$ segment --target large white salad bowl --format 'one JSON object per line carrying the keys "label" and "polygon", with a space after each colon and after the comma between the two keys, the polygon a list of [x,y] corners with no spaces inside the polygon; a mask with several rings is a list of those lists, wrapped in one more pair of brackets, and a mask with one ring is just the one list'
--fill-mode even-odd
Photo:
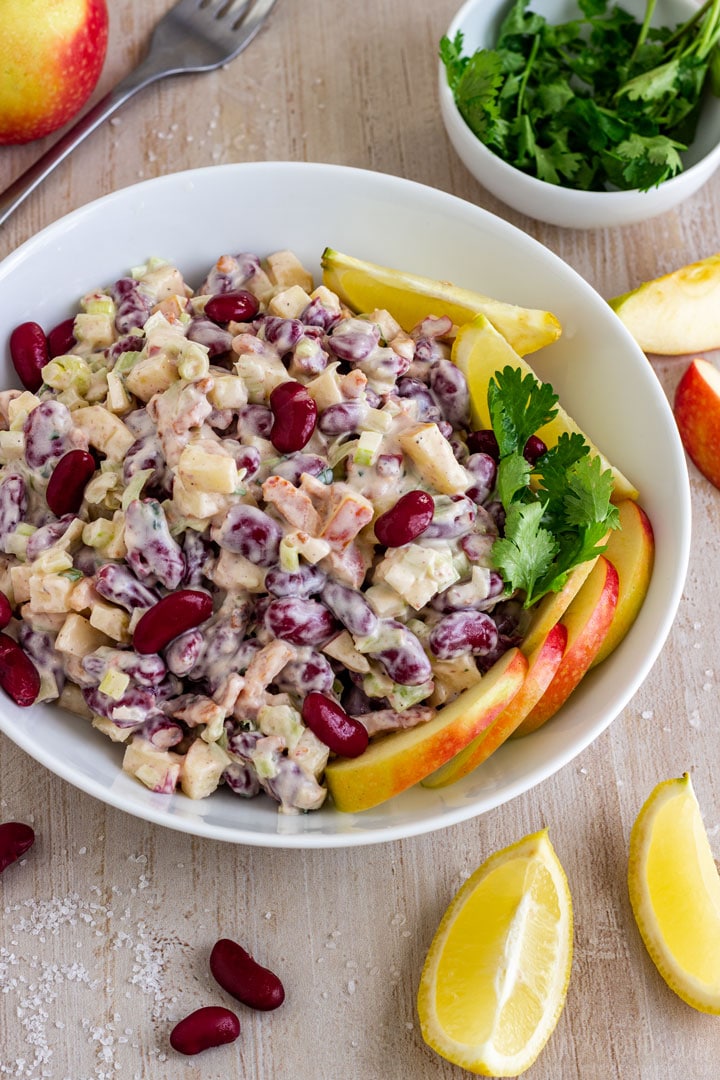
{"label": "large white salad bowl", "polygon": [[508,743],[465,780],[437,792],[417,787],[371,811],[356,815],[339,814],[328,800],[321,811],[299,816],[281,816],[267,797],[243,800],[224,788],[202,801],[153,793],[121,771],[122,750],[79,718],[48,704],[21,710],[3,696],[0,702],[0,729],[42,766],[104,802],[161,825],[214,839],[273,847],[344,847],[397,839],[438,829],[480,814],[528,790],[556,772],[592,742],[625,707],[648,674],[668,635],[681,595],[688,561],[690,529],[689,489],[683,452],[666,398],[646,358],[602,298],[557,256],[506,222],[453,196],[395,177],[332,165],[273,162],[219,166],[165,176],[116,192],[67,215],[24,244],[0,265],[0,349],[4,362],[3,386],[17,385],[6,344],[14,325],[33,319],[48,329],[70,314],[84,292],[109,284],[151,255],[175,260],[194,286],[220,254],[248,251],[262,255],[290,247],[319,275],[319,258],[325,246],[390,266],[448,280],[501,299],[555,312],[564,328],[560,341],[528,359],[559,393],[563,404],[610,460],[635,482],[656,532],[656,564],[649,592],[636,624],[616,652],[586,678],[564,708],[541,731]]}

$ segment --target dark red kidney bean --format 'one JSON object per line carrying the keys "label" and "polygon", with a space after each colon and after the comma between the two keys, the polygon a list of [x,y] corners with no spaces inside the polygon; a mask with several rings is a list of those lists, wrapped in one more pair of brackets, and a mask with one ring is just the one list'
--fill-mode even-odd
{"label": "dark red kidney bean", "polygon": [[296,485],[300,484],[303,473],[318,477],[323,483],[331,483],[333,476],[332,471],[329,467],[326,460],[316,455],[307,453],[297,453],[277,463],[272,470],[272,475],[278,475]]}
{"label": "dark red kidney bean", "polygon": [[271,411],[267,406],[259,404],[248,404],[240,409],[238,415],[238,436],[249,435],[256,435],[268,439],[273,423],[273,416]]}
{"label": "dark red kidney bean", "polygon": [[332,667],[324,655],[308,646],[297,648],[297,658],[288,662],[275,678],[274,682],[279,692],[295,693],[303,696],[312,691],[329,692],[333,687],[335,676]]}
{"label": "dark red kidney bean", "polygon": [[367,408],[358,402],[345,402],[333,404],[323,409],[319,416],[318,425],[320,431],[327,435],[337,435],[356,431],[361,428],[363,418]]}
{"label": "dark red kidney bean", "polygon": [[300,320],[286,319],[276,316],[266,316],[262,323],[262,331],[266,340],[274,346],[282,356],[292,350],[304,334],[305,328]]}
{"label": "dark red kidney bean", "polygon": [[[385,619],[382,624],[393,632],[396,643],[369,653],[370,657],[379,661],[384,667],[389,677],[396,683],[403,685],[421,685],[432,678],[432,670],[430,662],[417,636],[399,621],[392,619]],[[382,634],[377,635],[382,640]]]}
{"label": "dark red kidney bean", "polygon": [[442,413],[432,396],[428,388],[422,380],[411,376],[406,376],[397,380],[395,392],[399,398],[415,400],[417,411],[417,420],[425,422],[436,422],[442,419]]}
{"label": "dark red kidney bean", "polygon": [[18,706],[27,707],[34,703],[40,690],[40,676],[35,666],[23,650],[14,640],[0,631],[0,686]]}
{"label": "dark red kidney bean", "polygon": [[113,698],[94,687],[82,687],[83,698],[92,712],[112,721],[120,728],[138,728],[157,712],[156,694],[149,690],[142,690],[132,686],[118,699]]}
{"label": "dark red kidney bean", "polygon": [[315,600],[292,598],[288,597],[271,601],[265,612],[265,623],[267,628],[274,637],[280,638],[298,646],[307,645],[316,646],[324,643],[337,632],[338,627],[332,615],[324,605]]}
{"label": "dark red kidney bean", "polygon": [[174,1027],[170,1035],[170,1045],[178,1052],[188,1056],[198,1054],[207,1049],[236,1041],[240,1032],[240,1024],[236,1015],[228,1009],[218,1006],[207,1006],[196,1010],[187,1016]]}
{"label": "dark red kidney bean", "polygon": [[52,358],[69,353],[76,344],[76,340],[74,334],[74,317],[70,317],[57,325],[50,330],[47,336],[48,347],[50,356]]}
{"label": "dark red kidney bean", "polygon": [[282,538],[282,531],[278,523],[266,513],[258,508],[244,504],[236,504],[230,508],[216,535],[213,530],[213,538],[222,548],[240,554],[255,564],[267,567],[273,566],[278,560],[280,542]]}
{"label": "dark red kidney bean", "polygon": [[259,310],[259,303],[256,297],[250,292],[246,290],[238,290],[215,295],[210,298],[205,305],[204,312],[211,319],[220,323],[226,323],[231,321],[246,322],[252,320]]}
{"label": "dark red kidney bean", "polygon": [[27,490],[24,478],[19,475],[9,475],[0,484],[0,548],[5,549],[5,544],[8,538],[15,530],[24,516],[27,509]]}
{"label": "dark red kidney bean", "polygon": [[4,871],[7,867],[24,855],[34,843],[35,837],[34,830],[28,825],[20,822],[13,821],[0,824],[0,872]]}
{"label": "dark red kidney bean", "polygon": [[373,633],[378,623],[377,616],[363,596],[358,590],[336,581],[329,580],[323,589],[321,597],[334,616],[353,634],[359,636],[367,636]]}
{"label": "dark red kidney bean", "polygon": [[337,324],[327,339],[328,346],[339,359],[356,363],[365,360],[376,348],[380,339],[380,330],[377,324],[356,318],[348,318]]}
{"label": "dark red kidney bean", "polygon": [[455,429],[467,426],[469,418],[470,398],[466,379],[462,372],[452,361],[445,359],[440,359],[432,363],[429,374],[429,381],[430,387],[442,411],[444,417]]}
{"label": "dark red kidney bean", "polygon": [[201,317],[194,317],[188,325],[186,333],[188,339],[204,346],[208,349],[210,359],[227,353],[231,350],[233,337],[228,331],[209,318]]}
{"label": "dark red kidney bean", "polygon": [[12,617],[12,608],[8,599],[4,593],[0,592],[0,631],[6,628]]}
{"label": "dark red kidney bean", "polygon": [[335,702],[321,693],[313,692],[305,697],[302,709],[303,720],[321,742],[328,746],[331,751],[343,757],[353,758],[362,754],[367,747],[369,739],[367,730],[361,722],[351,717]]}
{"label": "dark red kidney bean", "polygon": [[477,505],[481,505],[488,498],[494,487],[497,473],[497,463],[491,455],[483,452],[478,452],[470,455],[465,462],[465,467],[472,475],[474,483],[466,492],[467,496]]}
{"label": "dark red kidney bean", "polygon": [[133,646],[137,652],[143,655],[159,652],[181,634],[200,625],[211,616],[213,605],[212,598],[208,593],[196,590],[180,590],[162,598],[151,608],[143,614],[134,630],[133,639]]}
{"label": "dark red kidney bean", "polygon": [[530,465],[534,466],[539,458],[543,456],[547,451],[547,446],[543,440],[536,435],[531,435],[526,442],[523,451],[523,455]]}
{"label": "dark red kidney bean", "polygon": [[181,677],[187,675],[196,664],[200,656],[204,642],[204,636],[198,629],[192,629],[177,637],[167,648],[165,657],[168,668],[173,674]]}
{"label": "dark red kidney bean", "polygon": [[467,445],[471,454],[482,453],[488,454],[496,463],[499,459],[499,448],[496,437],[492,429],[483,429],[469,433],[467,440]]}
{"label": "dark red kidney bean", "polygon": [[43,382],[41,373],[42,369],[50,360],[48,344],[45,334],[41,326],[37,322],[28,321],[17,326],[12,332],[10,338],[10,351],[12,362],[19,377],[25,388],[33,393],[39,389]]}
{"label": "dark red kidney bean", "polygon": [[269,401],[273,416],[273,423],[270,433],[270,439],[277,451],[282,454],[289,454],[300,450],[307,444],[315,429],[317,418],[317,405],[304,386],[300,383],[290,380],[275,387],[271,393]]}
{"label": "dark red kidney bean", "polygon": [[428,639],[428,645],[432,653],[440,659],[451,659],[467,652],[481,654],[489,652],[496,647],[498,640],[497,627],[489,615],[481,612],[468,610],[454,612],[441,619],[433,628]]}
{"label": "dark red kidney bean", "polygon": [[285,996],[283,984],[277,975],[269,969],[258,964],[247,951],[231,939],[219,939],[214,946],[210,955],[210,968],[214,977],[221,987],[243,1004],[260,1011],[270,1011],[276,1009],[283,1003]]}
{"label": "dark red kidney bean", "polygon": [[127,334],[132,328],[142,328],[149,316],[152,306],[152,301],[141,289],[139,282],[132,278],[120,278],[110,288],[109,293],[116,305],[115,326],[119,334]]}
{"label": "dark red kidney bean", "polygon": [[116,564],[107,564],[97,571],[95,582],[95,589],[106,599],[125,608],[130,612],[138,608],[148,608],[155,604],[159,598],[158,593],[139,581],[129,568]]}
{"label": "dark red kidney bean", "polygon": [[307,598],[319,592],[325,584],[327,576],[325,572],[315,565],[301,565],[297,571],[284,571],[278,567],[269,570],[265,579],[265,587],[267,592],[278,598],[291,597]]}
{"label": "dark red kidney bean", "polygon": [[414,490],[403,495],[393,507],[378,517],[374,526],[375,534],[379,543],[387,547],[399,547],[409,543],[423,533],[432,521],[434,510],[434,501],[428,493],[420,490]]}
{"label": "dark red kidney bean", "polygon": [[85,489],[96,469],[96,461],[88,451],[74,449],[62,456],[55,466],[49,480],[46,495],[48,507],[58,517],[68,514],[76,514],[82,503]]}
{"label": "dark red kidney bean", "polygon": [[460,494],[451,496],[440,496],[437,501],[436,508],[436,514],[422,535],[427,539],[453,539],[468,533],[473,527],[476,517],[476,507],[472,500],[464,495]]}

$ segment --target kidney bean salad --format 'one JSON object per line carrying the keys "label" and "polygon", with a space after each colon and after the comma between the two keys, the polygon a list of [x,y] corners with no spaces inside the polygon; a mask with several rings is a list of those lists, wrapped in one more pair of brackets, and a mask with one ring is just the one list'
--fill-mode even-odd
{"label": "kidney bean salad", "polygon": [[311,276],[291,251],[263,258],[250,254],[220,257],[194,293],[175,266],[157,258],[81,300],[79,312],[46,335],[36,323],[24,323],[12,333],[10,354],[26,389],[0,392],[0,588],[10,598],[0,652],[14,662],[2,685],[19,704],[56,700],[124,747],[123,769],[154,791],[204,798],[222,783],[243,798],[266,792],[285,814],[318,809],[327,795],[322,776],[330,754],[357,755],[377,736],[426,722],[520,640],[523,611],[489,556],[504,519],[495,493],[497,447],[491,432],[470,431],[468,386],[449,356],[455,328],[448,317],[427,317],[407,334],[387,310],[358,316]]}

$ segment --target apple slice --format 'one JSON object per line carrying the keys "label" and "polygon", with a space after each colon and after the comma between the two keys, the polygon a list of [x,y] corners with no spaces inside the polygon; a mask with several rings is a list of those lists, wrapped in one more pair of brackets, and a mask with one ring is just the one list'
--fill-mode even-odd
{"label": "apple slice", "polygon": [[546,594],[532,609],[529,623],[522,642],[522,649],[527,657],[536,651],[539,646],[547,637],[551,629],[558,623],[574,598],[583,586],[593,569],[597,561],[596,557],[574,567],[568,575],[566,582],[560,590]]}
{"label": "apple slice", "polygon": [[634,622],[646,596],[653,570],[655,545],[652,525],[647,515],[637,502],[626,500],[619,504],[620,529],[615,530],[610,534],[605,554],[618,573],[619,584],[617,604],[610,628],[590,667],[595,666],[608,657],[623,639]]}
{"label": "apple slice", "polygon": [[486,760],[515,730],[544,694],[553,678],[562,660],[567,640],[567,628],[559,622],[549,632],[545,638],[531,653],[527,654],[528,668],[526,676],[521,687],[501,713],[458,754],[422,781],[423,787],[434,788],[446,786],[462,778]]}
{"label": "apple slice", "polygon": [[610,300],[610,305],[644,351],[661,355],[676,355],[707,351],[720,347],[720,254],[714,254],[706,259],[690,264],[641,285],[636,289]]}
{"label": "apple slice", "polygon": [[546,691],[516,730],[515,734],[524,735],[537,729],[556,713],[585,675],[609,631],[617,604],[619,584],[618,572],[605,556],[600,556],[583,586],[566,611],[561,621],[567,630],[567,644],[563,658]]}
{"label": "apple slice", "polygon": [[691,362],[679,382],[674,396],[674,414],[685,450],[696,466],[711,483],[720,489],[720,371],[707,360],[696,358]]}
{"label": "apple slice", "polygon": [[[459,328],[452,349],[452,359],[466,377],[470,395],[471,421],[475,429],[485,429],[491,426],[487,398],[488,385],[494,373],[508,366],[519,369],[523,376],[530,374],[537,382],[541,381],[533,369],[512,347],[485,316],[481,314]],[[624,498],[637,498],[638,492],[621,471],[611,464],[563,408],[558,405],[555,418],[536,432],[549,448],[555,445],[562,434],[580,433],[590,448],[590,453],[600,458],[603,470],[610,469],[613,475],[614,487],[613,500]]]}
{"label": "apple slice", "polygon": [[363,754],[353,759],[334,759],[326,768],[325,779],[337,809],[344,812],[357,812],[374,807],[417,783],[446,762],[471,742],[479,732],[491,724],[521,687],[527,671],[527,661],[522,652],[516,647],[505,653],[482,678],[481,682],[465,691],[428,722],[411,729],[397,731],[373,741]]}

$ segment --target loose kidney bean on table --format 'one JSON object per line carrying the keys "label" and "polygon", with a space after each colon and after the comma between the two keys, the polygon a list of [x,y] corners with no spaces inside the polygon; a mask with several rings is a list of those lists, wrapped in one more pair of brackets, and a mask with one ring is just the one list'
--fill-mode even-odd
{"label": "loose kidney bean on table", "polygon": [[15,821],[0,823],[0,872],[4,871],[7,867],[24,855],[35,842],[35,832],[29,825]]}
{"label": "loose kidney bean on table", "polygon": [[170,1035],[171,1046],[180,1053],[190,1056],[198,1054],[208,1049],[235,1041],[240,1033],[240,1024],[236,1015],[229,1009],[219,1006],[208,1006],[196,1010],[181,1020],[173,1029]]}
{"label": "loose kidney bean on table", "polygon": [[232,939],[223,938],[217,941],[212,950],[209,961],[212,974],[220,986],[239,1001],[251,1008],[261,1011],[270,1011],[276,1009],[283,1003],[285,996],[283,984],[277,975],[269,969],[259,964],[248,952]]}

